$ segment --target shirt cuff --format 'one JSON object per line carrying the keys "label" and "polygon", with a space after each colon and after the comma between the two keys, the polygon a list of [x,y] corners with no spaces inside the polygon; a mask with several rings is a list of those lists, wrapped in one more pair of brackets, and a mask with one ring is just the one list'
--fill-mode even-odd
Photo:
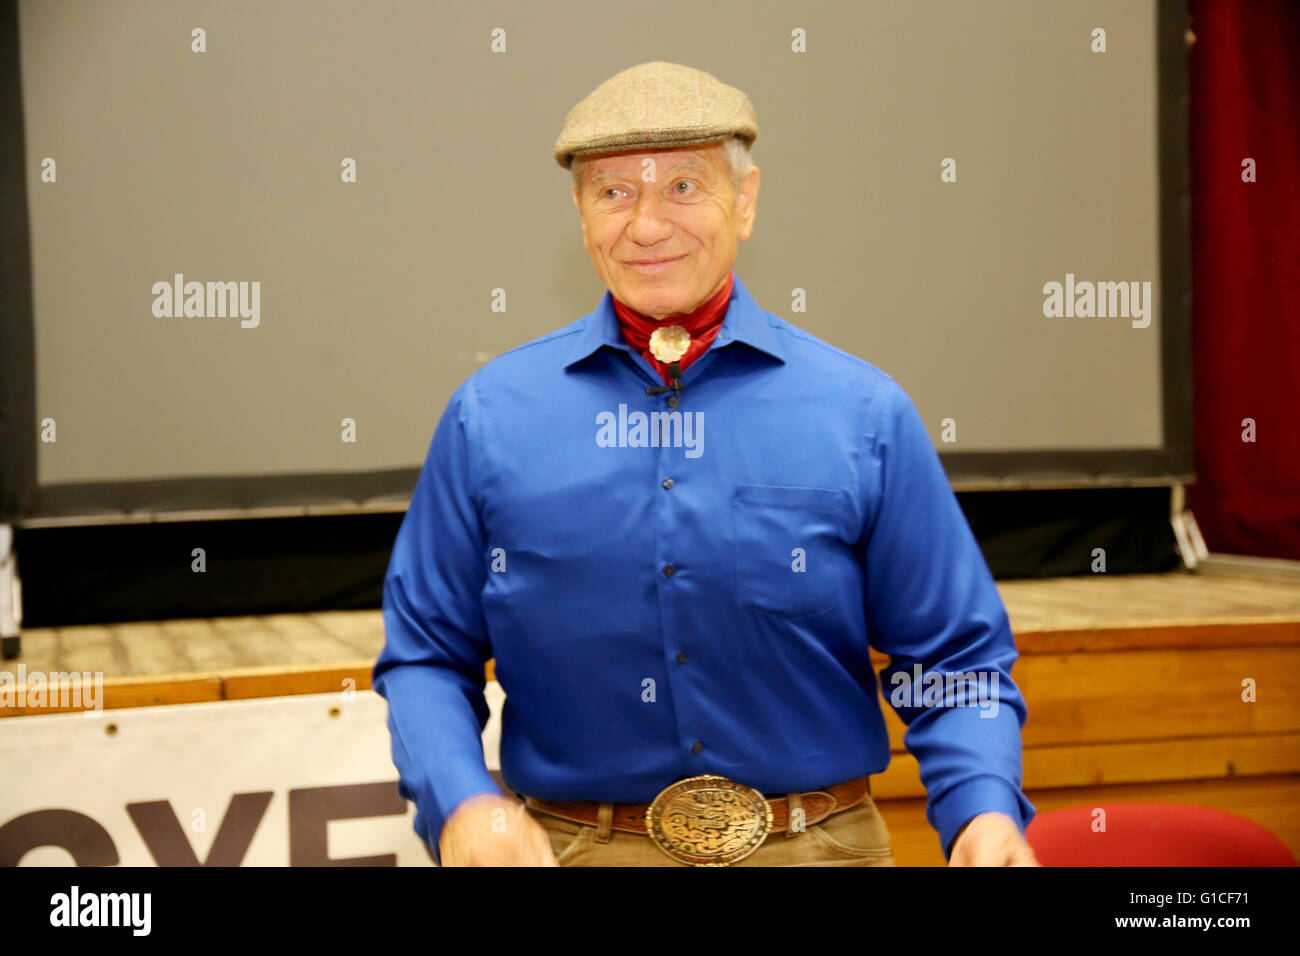
{"label": "shirt cuff", "polygon": [[932,822],[939,835],[945,858],[950,856],[952,844],[961,828],[977,815],[987,812],[1000,812],[1010,817],[1024,833],[1025,827],[1034,814],[1034,808],[1018,789],[1002,778],[990,776],[981,776],[967,780],[948,791],[934,804]]}

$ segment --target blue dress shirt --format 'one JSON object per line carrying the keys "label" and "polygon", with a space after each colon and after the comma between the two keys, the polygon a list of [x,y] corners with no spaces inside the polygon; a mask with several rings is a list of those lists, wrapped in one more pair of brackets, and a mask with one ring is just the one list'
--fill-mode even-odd
{"label": "blue dress shirt", "polygon": [[[890,655],[882,679],[928,792],[927,814],[946,854],[957,831],[978,812],[1001,811],[1025,826],[1036,812],[1020,790],[1024,700],[1009,676],[1017,652],[1001,598],[915,406],[891,376],[761,309],[737,278],[723,325],[710,349],[685,369],[678,412],[644,390],[664,382],[624,341],[609,292],[591,314],[494,359],[456,388],[441,418],[395,544],[384,587],[385,646],[374,668],[374,688],[386,699],[400,790],[417,808],[416,829],[435,851],[443,822],[461,800],[497,789],[482,755],[484,665],[492,656],[505,697],[500,750],[502,776],[511,790],[543,799],[648,802],[665,786],[692,774],[720,774],[769,794],[810,790],[885,770],[891,755],[868,646]],[[997,698],[975,697],[974,684],[936,683],[952,673],[980,674]]]}

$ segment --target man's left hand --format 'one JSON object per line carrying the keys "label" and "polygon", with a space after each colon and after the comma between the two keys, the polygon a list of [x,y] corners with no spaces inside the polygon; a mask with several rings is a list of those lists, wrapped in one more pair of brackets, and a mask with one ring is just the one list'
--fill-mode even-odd
{"label": "man's left hand", "polygon": [[1040,866],[1031,848],[1024,838],[1016,822],[1004,813],[986,812],[973,817],[959,832],[953,844],[949,866]]}

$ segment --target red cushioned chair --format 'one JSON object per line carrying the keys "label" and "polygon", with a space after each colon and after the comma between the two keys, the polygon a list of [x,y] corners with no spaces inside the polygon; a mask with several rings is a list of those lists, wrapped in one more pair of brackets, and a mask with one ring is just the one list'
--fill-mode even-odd
{"label": "red cushioned chair", "polygon": [[[1148,803],[1111,803],[1094,806],[1073,807],[1040,814],[1030,823],[1025,836],[1043,866],[1297,866],[1297,859],[1277,837],[1257,823],[1217,809],[1188,805]],[[1105,832],[1094,832],[1094,818],[1098,809],[1105,811]]]}

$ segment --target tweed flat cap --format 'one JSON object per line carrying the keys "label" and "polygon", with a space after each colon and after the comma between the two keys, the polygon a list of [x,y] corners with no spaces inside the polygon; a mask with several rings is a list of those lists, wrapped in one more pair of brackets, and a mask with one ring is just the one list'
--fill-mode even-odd
{"label": "tweed flat cap", "polygon": [[554,148],[555,159],[563,168],[569,168],[575,155],[639,149],[657,149],[719,142],[737,135],[752,144],[759,134],[754,107],[744,92],[723,83],[711,74],[686,66],[656,60],[626,69],[602,83],[568,113]]}

